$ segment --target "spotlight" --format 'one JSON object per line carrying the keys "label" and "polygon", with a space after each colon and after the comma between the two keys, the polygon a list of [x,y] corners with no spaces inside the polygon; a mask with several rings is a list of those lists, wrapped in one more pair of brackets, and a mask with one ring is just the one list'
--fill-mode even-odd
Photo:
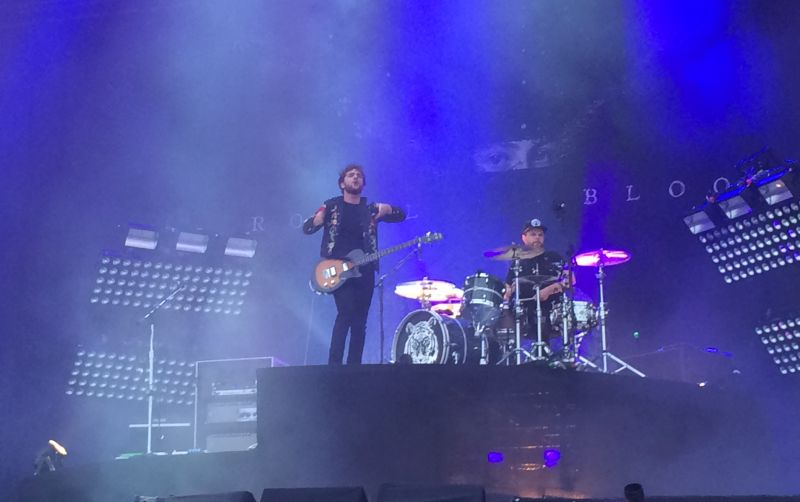
{"label": "spotlight", "polygon": [[234,256],[248,258],[253,258],[256,250],[257,241],[250,239],[232,237],[228,239],[225,249],[224,254],[228,256]]}
{"label": "spotlight", "polygon": [[790,186],[794,184],[795,178],[795,174],[792,167],[782,167],[766,171],[755,181],[759,192],[767,203],[771,206],[778,204],[793,197]]}
{"label": "spotlight", "polygon": [[201,254],[205,253],[208,247],[209,237],[208,235],[184,232],[180,232],[178,238],[176,245],[176,250]]}
{"label": "spotlight", "polygon": [[755,198],[752,192],[748,190],[749,185],[743,182],[727,191],[717,195],[716,200],[719,207],[728,219],[734,219],[752,212]]}
{"label": "spotlight", "polygon": [[56,471],[62,467],[62,460],[67,454],[67,450],[56,441],[51,439],[45,448],[41,450],[34,460],[34,476],[48,471]]}
{"label": "spotlight", "polygon": [[546,449],[543,453],[544,466],[547,468],[551,468],[555,467],[558,463],[561,457],[561,452],[557,449]]}
{"label": "spotlight", "polygon": [[153,250],[156,248],[158,239],[158,233],[151,229],[135,226],[130,226],[125,242],[125,246],[135,248]]}
{"label": "spotlight", "polygon": [[[692,234],[696,235],[715,228],[720,223],[720,219],[717,208],[710,203],[707,202],[701,205],[693,207],[684,219],[684,221]],[[712,235],[712,238],[718,236]]]}

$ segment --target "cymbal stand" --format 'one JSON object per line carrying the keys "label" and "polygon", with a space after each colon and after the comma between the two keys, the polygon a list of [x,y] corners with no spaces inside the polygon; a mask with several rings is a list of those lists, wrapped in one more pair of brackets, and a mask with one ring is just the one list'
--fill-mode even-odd
{"label": "cymbal stand", "polygon": [[645,374],[624,361],[612,353],[608,351],[606,328],[606,311],[604,299],[604,282],[605,274],[602,259],[598,264],[598,272],[596,276],[598,280],[599,288],[599,321],[601,337],[602,355],[602,373],[609,373],[608,365],[609,358],[621,366],[612,373],[618,373],[626,369],[641,377],[645,377]]}
{"label": "cymbal stand", "polygon": [[[542,317],[542,312],[540,294],[540,286],[538,283],[535,287],[534,292],[536,300],[537,335],[537,340],[534,344],[533,351],[533,356],[530,358],[535,361],[546,360],[551,352],[547,344],[543,340]],[[538,275],[538,270],[534,272]]]}
{"label": "cymbal stand", "polygon": [[599,371],[600,369],[597,364],[590,360],[584,356],[580,355],[580,346],[584,337],[589,333],[586,331],[579,331],[575,333],[573,340],[575,348],[574,361],[577,364],[583,364],[592,368]]}
{"label": "cymbal stand", "polygon": [[[521,319],[523,312],[519,294],[520,290],[519,285],[519,274],[521,269],[520,260],[515,251],[514,254],[512,270],[514,271],[515,319],[515,348],[503,356],[497,364],[501,364],[513,355],[516,355],[516,365],[522,364],[524,355],[526,361],[534,360],[533,355],[521,346]],[[541,342],[541,328],[539,328],[539,339]],[[538,303],[538,285],[537,287],[537,305]]]}
{"label": "cymbal stand", "polygon": [[[561,311],[562,354],[560,360],[564,363],[573,363],[577,357],[578,347],[574,346],[570,350],[570,321],[574,316],[574,305],[573,301],[574,297],[573,292],[572,257],[562,268],[562,272],[566,269],[566,286],[562,288]],[[572,341],[575,342],[573,335]]]}
{"label": "cymbal stand", "polygon": [[562,342],[562,355],[561,360],[564,362],[572,362],[573,358],[572,353],[572,349],[577,355],[577,347],[573,347],[570,351],[570,341],[569,324],[570,317],[574,312],[573,298],[569,297],[565,289],[562,294],[561,307],[561,320]]}
{"label": "cymbal stand", "polygon": [[409,259],[416,255],[419,260],[419,256],[420,243],[419,245],[411,251],[398,262],[394,266],[390,271],[382,275],[380,275],[374,287],[379,293],[379,313],[380,335],[380,359],[379,364],[384,364],[385,360],[384,352],[385,342],[384,302],[384,284],[387,278],[396,273]]}
{"label": "cymbal stand", "polygon": [[566,277],[566,286],[563,290],[561,305],[562,355],[561,359],[563,363],[576,364],[583,363],[591,366],[597,369],[597,365],[579,355],[580,343],[585,333],[581,333],[576,327],[571,334],[569,327],[570,325],[570,320],[574,320],[577,325],[574,300],[573,272],[574,258],[571,257],[565,266],[567,272]]}

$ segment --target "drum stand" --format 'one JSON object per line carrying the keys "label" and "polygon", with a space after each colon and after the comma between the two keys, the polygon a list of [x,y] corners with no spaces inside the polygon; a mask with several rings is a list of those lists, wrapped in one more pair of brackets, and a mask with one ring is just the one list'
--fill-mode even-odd
{"label": "drum stand", "polygon": [[[561,310],[562,352],[561,362],[565,364],[576,365],[583,363],[596,369],[599,369],[594,363],[579,354],[580,346],[582,339],[586,332],[575,329],[574,333],[570,334],[570,319],[574,319],[576,315],[574,309],[573,264],[575,258],[570,258],[566,267],[567,273],[567,285],[562,294]],[[575,318],[575,323],[577,327],[577,321]]]}
{"label": "drum stand", "polygon": [[[521,345],[521,319],[523,312],[519,294],[520,290],[519,285],[520,259],[515,255],[513,262],[515,297],[515,348],[503,356],[497,364],[501,364],[506,361],[513,355],[516,355],[516,365],[522,364],[524,354],[525,362],[543,359],[545,358],[540,355],[538,359],[530,352],[524,349]],[[541,307],[538,295],[539,293],[539,285],[535,287],[537,302],[537,342],[534,348],[538,351],[542,351]],[[544,347],[545,351],[548,348]]]}
{"label": "drum stand", "polygon": [[624,361],[609,351],[608,350],[606,327],[606,312],[604,298],[604,279],[605,275],[603,261],[598,262],[598,272],[596,276],[598,280],[599,288],[599,323],[601,336],[602,358],[602,373],[609,373],[608,365],[609,358],[621,366],[612,373],[617,373],[628,370],[641,377],[645,377],[645,374]]}
{"label": "drum stand", "polygon": [[474,336],[479,339],[480,347],[480,354],[479,365],[489,365],[489,353],[488,351],[489,347],[488,338],[486,334],[487,327],[482,323],[476,323],[475,326],[475,331]]}
{"label": "drum stand", "polygon": [[[540,294],[540,286],[538,283],[535,287],[534,292],[536,300],[537,334],[537,340],[532,347],[533,351],[533,356],[530,358],[534,361],[547,360],[551,352],[547,343],[543,341],[542,318],[542,314]],[[519,344],[519,331],[518,329],[517,338]],[[519,325],[519,321],[517,321],[518,327]]]}
{"label": "drum stand", "polygon": [[[562,353],[561,362],[565,363],[573,363],[578,357],[578,344],[575,335],[572,336],[572,344],[570,341],[569,315],[574,315],[574,309],[573,298],[568,295],[568,291],[566,289],[562,294],[561,307]],[[571,280],[571,275],[568,279]],[[572,289],[571,286],[567,288]]]}

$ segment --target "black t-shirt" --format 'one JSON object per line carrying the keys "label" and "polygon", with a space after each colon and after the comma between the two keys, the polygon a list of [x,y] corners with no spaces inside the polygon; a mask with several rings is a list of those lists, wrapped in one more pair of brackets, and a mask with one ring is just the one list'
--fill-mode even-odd
{"label": "black t-shirt", "polygon": [[[520,260],[520,278],[533,275],[545,275],[557,277],[561,274],[563,266],[563,260],[559,254],[551,251],[546,251],[543,253],[533,258],[529,258]],[[533,298],[534,294],[534,286],[522,283],[520,287],[520,299]],[[506,277],[506,284],[513,284],[514,280],[514,273],[511,267],[510,267]],[[546,303],[552,303],[559,295],[552,295]],[[542,288],[557,281],[553,280],[540,284]]]}
{"label": "black t-shirt", "polygon": [[336,238],[336,243],[333,252],[333,256],[340,258],[344,258],[349,252],[355,249],[363,249],[364,245],[364,234],[365,230],[362,224],[362,212],[366,209],[360,204],[353,204],[345,202],[342,205],[341,221],[339,223],[339,232]]}

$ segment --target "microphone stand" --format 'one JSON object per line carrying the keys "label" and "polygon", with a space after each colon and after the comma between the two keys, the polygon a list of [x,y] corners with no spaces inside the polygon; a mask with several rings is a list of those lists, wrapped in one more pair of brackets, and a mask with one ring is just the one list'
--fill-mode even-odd
{"label": "microphone stand", "polygon": [[394,274],[407,262],[415,255],[421,260],[421,243],[417,243],[417,247],[413,249],[399,261],[394,266],[390,271],[380,276],[377,281],[375,287],[379,292],[379,313],[380,335],[380,359],[379,364],[384,364],[385,344],[384,302],[384,284],[386,279]]}
{"label": "microphone stand", "polygon": [[155,314],[166,302],[170,300],[181,291],[185,290],[185,285],[179,284],[163,299],[145,314],[140,320],[140,322],[149,321],[150,330],[148,360],[149,367],[148,374],[148,407],[147,430],[147,455],[152,454],[153,407],[154,393],[154,347],[155,325],[153,318]]}

